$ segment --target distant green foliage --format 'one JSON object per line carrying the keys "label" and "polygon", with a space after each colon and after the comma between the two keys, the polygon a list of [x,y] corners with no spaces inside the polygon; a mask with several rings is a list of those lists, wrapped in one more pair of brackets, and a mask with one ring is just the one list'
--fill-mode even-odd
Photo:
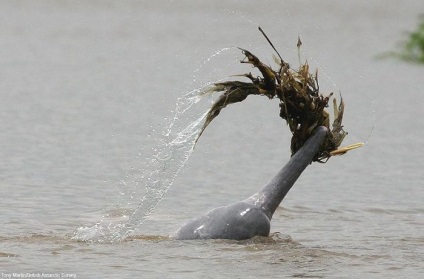
{"label": "distant green foliage", "polygon": [[403,48],[399,54],[400,58],[409,61],[415,62],[424,63],[424,15],[420,17],[420,22],[416,31],[409,33],[409,37],[407,41],[403,43]]}
{"label": "distant green foliage", "polygon": [[407,32],[407,39],[400,43],[398,51],[394,51],[386,52],[376,56],[376,58],[380,59],[391,58],[397,58],[408,62],[419,63],[424,64],[424,14],[419,17],[420,21],[417,28],[415,32]]}

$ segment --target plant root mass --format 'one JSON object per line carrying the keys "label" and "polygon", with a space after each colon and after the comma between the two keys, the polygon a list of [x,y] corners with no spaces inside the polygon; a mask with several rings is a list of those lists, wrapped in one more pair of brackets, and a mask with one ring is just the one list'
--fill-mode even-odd
{"label": "plant root mass", "polygon": [[[259,29],[279,56],[274,58],[279,69],[274,69],[260,61],[259,58],[246,49],[239,48],[246,57],[240,63],[250,64],[259,70],[262,76],[255,77],[250,73],[241,75],[249,80],[248,82],[236,81],[219,82],[212,85],[208,92],[218,92],[222,93],[209,110],[206,120],[199,135],[199,137],[214,118],[219,115],[220,111],[228,105],[243,101],[250,95],[266,96],[270,99],[279,98],[279,114],[286,122],[292,134],[291,145],[291,154],[294,155],[303,145],[313,132],[316,127],[321,126],[327,127],[329,132],[313,161],[325,162],[333,155],[343,154],[347,151],[337,150],[347,134],[343,129],[342,123],[344,108],[344,103],[341,97],[339,105],[333,97],[334,117],[331,129],[329,113],[325,109],[333,96],[333,92],[326,96],[319,94],[318,69],[313,75],[309,71],[309,66],[307,62],[301,64],[297,70],[293,69],[281,57],[260,26]],[[302,43],[299,38],[297,43],[298,51]]]}

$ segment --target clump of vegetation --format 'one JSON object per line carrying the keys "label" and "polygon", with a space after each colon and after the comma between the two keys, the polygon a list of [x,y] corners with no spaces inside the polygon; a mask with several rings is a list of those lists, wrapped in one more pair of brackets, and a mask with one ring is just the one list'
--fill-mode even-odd
{"label": "clump of vegetation", "polygon": [[422,63],[424,63],[424,15],[422,15],[416,31],[410,32],[408,40],[404,43],[403,50],[400,54],[401,58],[408,61],[412,61]]}
{"label": "clump of vegetation", "polygon": [[401,49],[397,52],[391,52],[387,54],[382,56],[383,57],[389,56],[396,57],[409,62],[424,63],[424,15],[420,16],[420,21],[418,25],[416,30],[412,32],[408,32],[408,36],[407,40],[403,41],[401,44]]}
{"label": "clump of vegetation", "polygon": [[[325,162],[331,156],[345,153],[349,150],[362,146],[362,143],[342,149],[338,148],[347,134],[343,129],[342,123],[344,108],[344,103],[341,98],[339,105],[333,98],[334,118],[331,129],[329,113],[325,110],[333,94],[332,92],[326,96],[319,94],[318,71],[313,74],[310,73],[308,63],[301,64],[297,70],[292,68],[282,58],[262,29],[258,27],[277,54],[278,58],[274,57],[278,68],[274,69],[260,61],[256,56],[246,49],[240,49],[245,56],[241,63],[250,64],[259,70],[263,77],[256,77],[249,73],[241,75],[249,80],[249,82],[235,81],[229,81],[216,83],[210,88],[209,92],[222,92],[221,96],[217,99],[210,109],[203,127],[199,136],[200,137],[204,130],[226,105],[243,101],[250,95],[266,96],[270,99],[278,98],[280,111],[279,115],[286,121],[292,134],[291,145],[292,156],[298,151],[312,134],[315,128],[319,126],[324,126],[328,128],[329,132],[313,161]],[[299,37],[297,45],[298,50],[302,44]]]}

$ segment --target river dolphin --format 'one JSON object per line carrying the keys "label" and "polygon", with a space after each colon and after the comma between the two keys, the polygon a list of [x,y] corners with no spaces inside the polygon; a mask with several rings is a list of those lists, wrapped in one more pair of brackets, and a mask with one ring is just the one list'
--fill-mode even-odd
{"label": "river dolphin", "polygon": [[248,239],[258,235],[261,236],[268,236],[270,232],[270,221],[275,211],[283,199],[301,174],[310,163],[318,151],[329,129],[322,126],[315,129],[314,133],[306,142],[302,148],[297,151],[283,168],[278,172],[276,176],[257,193],[244,200],[225,206],[216,208],[203,215],[189,221],[169,237],[181,240],[202,239],[228,239],[239,240]]}

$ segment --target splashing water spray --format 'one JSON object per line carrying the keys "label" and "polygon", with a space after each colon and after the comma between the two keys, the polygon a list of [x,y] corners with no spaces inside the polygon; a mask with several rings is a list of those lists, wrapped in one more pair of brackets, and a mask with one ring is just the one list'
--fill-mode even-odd
{"label": "splashing water spray", "polygon": [[[143,186],[147,189],[138,206],[125,221],[112,221],[104,216],[102,220],[92,226],[84,226],[80,227],[75,230],[72,238],[76,240],[85,241],[109,243],[118,242],[123,240],[134,232],[137,228],[151,213],[171,186],[179,172],[186,164],[194,149],[195,144],[206,118],[209,108],[209,106],[194,113],[189,109],[206,97],[211,95],[207,89],[211,82],[207,82],[204,86],[185,94],[177,100],[175,113],[163,134],[166,138],[166,144],[159,148],[155,155],[146,163],[146,170],[139,170],[147,174],[141,176],[139,181],[134,181],[138,188]],[[203,62],[203,66],[213,58],[225,51],[235,49],[234,47],[226,47],[212,54],[208,59]],[[188,119],[188,124],[184,121],[184,117],[188,112],[192,113]],[[199,72],[202,67],[195,71],[195,73]]]}

